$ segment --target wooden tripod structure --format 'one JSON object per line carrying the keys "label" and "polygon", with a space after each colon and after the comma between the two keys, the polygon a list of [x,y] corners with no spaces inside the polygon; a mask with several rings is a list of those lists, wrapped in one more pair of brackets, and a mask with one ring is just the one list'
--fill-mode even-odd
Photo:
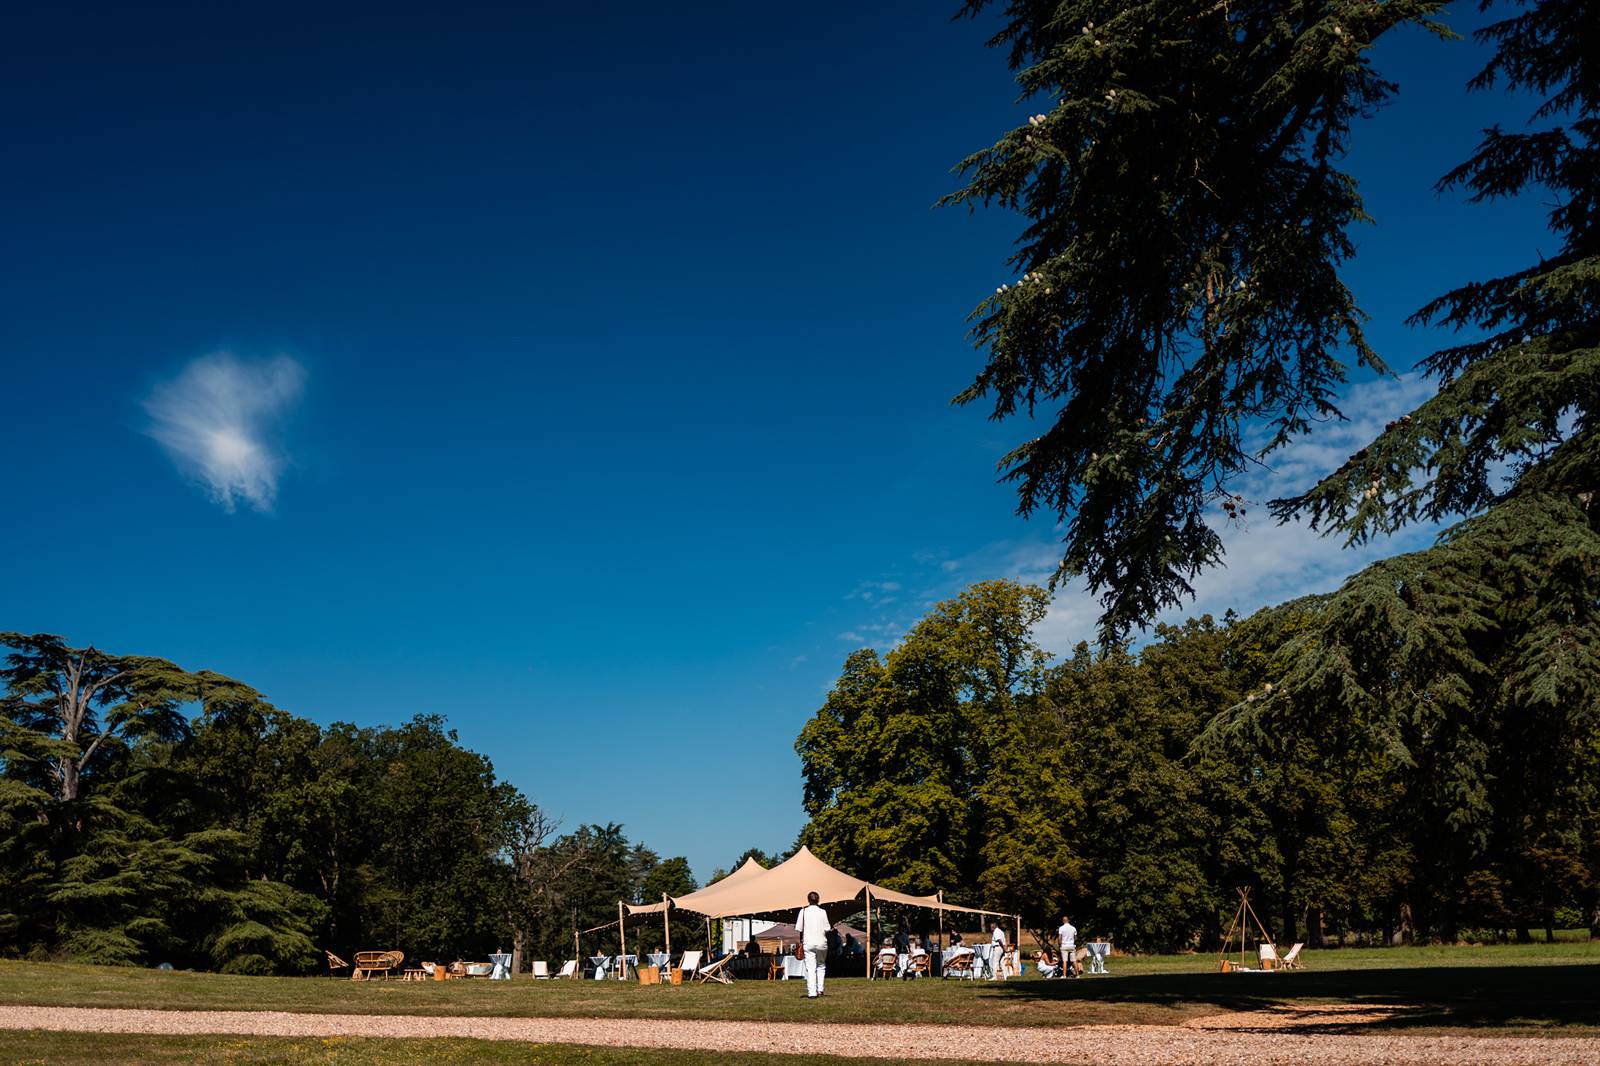
{"label": "wooden tripod structure", "polygon": [[[1221,954],[1219,958],[1219,969],[1225,972],[1246,967],[1248,960],[1246,949],[1249,926],[1252,922],[1260,934],[1260,941],[1269,944],[1274,943],[1270,934],[1255,912],[1249,901],[1250,888],[1242,888],[1237,890],[1240,902],[1228,931],[1223,940]],[[1229,948],[1235,935],[1237,930],[1240,949],[1240,961],[1237,967],[1233,966],[1228,958]]]}

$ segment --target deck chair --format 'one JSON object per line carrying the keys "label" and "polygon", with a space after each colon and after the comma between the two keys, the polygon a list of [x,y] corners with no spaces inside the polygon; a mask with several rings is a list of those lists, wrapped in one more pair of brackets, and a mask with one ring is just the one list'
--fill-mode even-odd
{"label": "deck chair", "polygon": [[1299,960],[1299,956],[1304,944],[1297,941],[1279,960],[1279,967],[1283,969],[1299,969],[1302,965]]}
{"label": "deck chair", "polygon": [[719,959],[697,969],[694,973],[694,980],[701,982],[709,982],[713,981],[725,984],[732,984],[732,978],[727,974],[726,969],[736,956],[730,952]]}
{"label": "deck chair", "polygon": [[330,951],[325,950],[330,975],[340,969],[349,969],[351,964]]}
{"label": "deck chair", "polygon": [[1259,947],[1258,952],[1259,963],[1262,970],[1275,970],[1280,968],[1279,959],[1274,945],[1264,941]]}
{"label": "deck chair", "polygon": [[945,960],[942,967],[942,972],[944,976],[970,977],[973,973],[974,955],[970,951],[952,956]]}
{"label": "deck chair", "polygon": [[677,980],[681,982],[684,975],[693,975],[698,972],[704,952],[700,950],[683,952],[679,966],[675,974],[669,976],[669,980],[675,976]]}
{"label": "deck chair", "polygon": [[898,955],[891,949],[880,950],[876,960],[876,971],[879,977],[896,977],[898,966]]}
{"label": "deck chair", "polygon": [[531,977],[535,979],[550,979],[550,975],[547,961],[543,960],[532,961]]}
{"label": "deck chair", "polygon": [[558,978],[575,978],[579,976],[578,970],[579,960],[575,959],[570,959],[565,962],[557,975]]}

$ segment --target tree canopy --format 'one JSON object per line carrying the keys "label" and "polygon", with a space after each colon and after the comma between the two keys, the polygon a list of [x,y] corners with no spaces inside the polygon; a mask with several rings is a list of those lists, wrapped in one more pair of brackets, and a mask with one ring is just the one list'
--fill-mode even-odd
{"label": "tree canopy", "polygon": [[[1083,930],[1137,951],[1215,947],[1245,886],[1286,941],[1387,943],[1396,938],[1527,937],[1531,928],[1583,923],[1600,932],[1600,716],[1590,687],[1600,674],[1591,658],[1552,669],[1529,623],[1560,577],[1543,573],[1550,526],[1521,515],[1514,533],[1468,524],[1449,549],[1377,562],[1336,593],[1290,601],[1250,616],[1159,626],[1145,647],[1078,648],[1063,663],[1049,664],[1031,637],[1044,591],[1004,582],[984,583],[937,607],[890,652],[851,654],[833,691],[799,736],[810,822],[802,837],[819,856],[889,885],[918,892],[944,888],[950,900],[1018,913],[1043,936],[1066,910]],[[1495,575],[1494,561],[1469,542],[1512,539],[1525,587],[1514,597],[1489,584],[1476,608],[1458,610],[1448,590]]]}
{"label": "tree canopy", "polygon": [[573,932],[614,919],[616,903],[694,887],[686,863],[628,841],[620,826],[579,826],[566,834],[534,804],[497,777],[487,757],[465,749],[440,717],[423,715],[391,727],[320,726],[273,706],[248,685],[209,671],[186,671],[168,660],[72,647],[60,636],[5,633],[0,642],[8,650],[0,675],[0,952],[116,964],[174,964],[243,973],[299,973],[322,965],[324,948],[348,958],[357,949],[399,948],[413,958],[482,957],[498,947],[512,947],[519,959],[569,957]]}
{"label": "tree canopy", "polygon": [[[1400,26],[1431,27],[1440,3],[1266,0],[1209,7],[1138,0],[1044,3],[1005,3],[1003,27],[991,43],[1006,48],[1024,96],[1042,110],[961,164],[967,183],[948,202],[1002,204],[1028,219],[1010,263],[1021,279],[1003,284],[974,311],[974,335],[988,362],[957,402],[991,401],[993,418],[1041,417],[1044,430],[1006,455],[1001,468],[1017,485],[1020,512],[1046,511],[1065,522],[1065,549],[1057,579],[1081,574],[1102,599],[1102,639],[1111,643],[1183,600],[1197,571],[1220,560],[1219,524],[1248,506],[1230,485],[1252,463],[1339,413],[1337,394],[1351,362],[1390,374],[1388,360],[1363,339],[1361,312],[1338,270],[1353,253],[1349,228],[1366,219],[1355,182],[1338,163],[1360,123],[1396,89],[1371,64],[1371,45]],[[1466,331],[1465,340],[1422,361],[1439,391],[1303,494],[1270,503],[1279,520],[1303,515],[1356,541],[1412,521],[1468,517],[1520,494],[1552,493],[1589,510],[1597,480],[1596,398],[1600,393],[1597,127],[1600,101],[1594,69],[1600,34],[1582,3],[1532,0],[1477,35],[1495,50],[1473,87],[1505,86],[1541,95],[1528,130],[1489,129],[1477,150],[1438,184],[1483,200],[1541,188],[1555,197],[1548,222],[1560,250],[1510,274],[1461,286],[1426,304],[1411,321]],[[968,14],[1001,5],[972,0]],[[1266,428],[1264,447],[1245,443]]]}

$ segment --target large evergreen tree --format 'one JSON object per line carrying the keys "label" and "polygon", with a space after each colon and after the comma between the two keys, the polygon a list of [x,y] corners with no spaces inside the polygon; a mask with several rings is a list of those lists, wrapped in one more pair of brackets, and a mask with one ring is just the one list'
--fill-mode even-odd
{"label": "large evergreen tree", "polygon": [[[1349,228],[1366,217],[1353,180],[1338,168],[1354,122],[1393,92],[1368,62],[1370,44],[1398,25],[1422,23],[1441,5],[1435,0],[1250,0],[1216,5],[1153,0],[1011,0],[993,44],[1006,47],[1024,97],[1039,113],[960,165],[968,182],[948,203],[1000,203],[1028,219],[1010,263],[1016,274],[974,311],[976,339],[988,363],[958,402],[991,401],[993,418],[1041,417],[1044,427],[1001,462],[1025,514],[1041,510],[1065,521],[1065,551],[1058,577],[1081,575],[1103,598],[1103,636],[1112,640],[1182,600],[1196,571],[1221,557],[1213,520],[1242,506],[1226,486],[1253,458],[1244,435],[1263,422],[1273,429],[1268,451],[1306,431],[1313,419],[1333,417],[1347,359],[1386,370],[1363,336],[1361,314],[1338,269],[1353,252]],[[994,0],[971,0],[964,10],[977,15]]]}

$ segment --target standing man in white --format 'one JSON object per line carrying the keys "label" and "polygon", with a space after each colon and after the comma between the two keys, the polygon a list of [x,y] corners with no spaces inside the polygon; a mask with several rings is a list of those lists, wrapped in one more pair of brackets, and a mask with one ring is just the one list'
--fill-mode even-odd
{"label": "standing man in white", "polygon": [[1063,915],[1062,922],[1058,930],[1062,960],[1060,976],[1067,977],[1076,977],[1077,973],[1074,955],[1076,944],[1077,928],[1071,924],[1069,915]]}
{"label": "standing man in white", "polygon": [[813,891],[808,894],[808,905],[797,913],[795,925],[800,936],[804,955],[803,961],[807,988],[807,998],[813,999],[823,995],[826,969],[827,947],[827,933],[832,926],[825,911],[818,905],[819,897],[817,892]]}
{"label": "standing man in white", "polygon": [[992,957],[991,962],[994,978],[1004,981],[1008,975],[1009,966],[1008,949],[1006,934],[998,922],[992,922],[991,951]]}

